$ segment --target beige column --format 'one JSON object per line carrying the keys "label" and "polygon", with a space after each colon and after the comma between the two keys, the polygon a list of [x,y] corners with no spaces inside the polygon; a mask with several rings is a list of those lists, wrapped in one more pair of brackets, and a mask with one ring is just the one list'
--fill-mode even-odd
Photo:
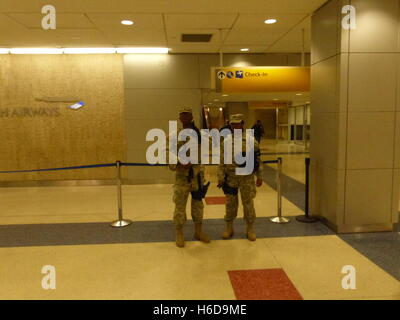
{"label": "beige column", "polygon": [[[337,232],[389,231],[398,220],[400,184],[400,15],[400,0],[331,0],[314,13],[312,20],[312,83],[311,87],[312,103],[311,132],[311,178],[310,201],[312,214],[322,217]],[[345,30],[342,25],[342,21],[346,14],[342,14],[342,7],[351,4],[356,10],[356,29]]]}

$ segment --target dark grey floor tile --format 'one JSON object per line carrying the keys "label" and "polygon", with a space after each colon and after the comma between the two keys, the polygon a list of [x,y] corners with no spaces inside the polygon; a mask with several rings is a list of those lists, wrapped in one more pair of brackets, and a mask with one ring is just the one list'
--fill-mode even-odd
{"label": "dark grey floor tile", "polygon": [[378,233],[348,234],[339,235],[339,237],[380,267],[400,281],[400,234],[397,232],[382,232]]}

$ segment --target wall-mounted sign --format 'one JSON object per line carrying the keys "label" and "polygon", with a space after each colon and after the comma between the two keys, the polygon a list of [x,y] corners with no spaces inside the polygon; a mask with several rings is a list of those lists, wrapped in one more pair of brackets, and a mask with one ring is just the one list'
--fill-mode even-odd
{"label": "wall-mounted sign", "polygon": [[73,110],[77,110],[84,106],[86,104],[82,101],[81,101],[77,103],[74,103],[76,104],[70,106],[69,108]]}
{"label": "wall-mounted sign", "polygon": [[236,67],[225,67],[223,68],[215,68],[212,74],[212,81],[215,85],[214,88],[217,92],[228,93],[244,93],[289,92],[306,92],[310,90],[310,67],[248,67],[244,68]]}
{"label": "wall-mounted sign", "polygon": [[59,108],[39,108],[27,107],[23,107],[21,108],[0,108],[0,118],[25,118],[48,117],[58,117],[62,114]]}

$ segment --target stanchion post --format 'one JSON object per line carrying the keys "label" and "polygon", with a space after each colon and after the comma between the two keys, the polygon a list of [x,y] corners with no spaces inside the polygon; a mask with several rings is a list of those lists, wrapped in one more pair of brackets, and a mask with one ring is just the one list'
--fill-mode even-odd
{"label": "stanchion post", "polygon": [[122,191],[121,170],[121,162],[117,160],[116,164],[117,180],[117,190],[118,210],[118,220],[115,221],[111,223],[112,228],[113,227],[124,227],[129,225],[133,222],[132,221],[123,219],[122,198]]}
{"label": "stanchion post", "polygon": [[297,216],[296,219],[297,221],[305,223],[311,223],[316,222],[319,220],[317,219],[309,216],[309,174],[310,162],[310,158],[305,158],[305,215]]}
{"label": "stanchion post", "polygon": [[281,224],[290,222],[289,218],[282,217],[282,192],[281,187],[282,167],[282,162],[283,162],[281,157],[279,157],[278,160],[278,165],[276,178],[277,190],[278,210],[278,214],[276,217],[270,218],[270,222],[277,223]]}

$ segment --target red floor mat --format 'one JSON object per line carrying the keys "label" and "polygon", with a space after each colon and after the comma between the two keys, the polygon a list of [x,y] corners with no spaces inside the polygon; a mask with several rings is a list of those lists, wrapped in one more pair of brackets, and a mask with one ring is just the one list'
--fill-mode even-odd
{"label": "red floor mat", "polygon": [[235,295],[238,300],[303,300],[303,299],[293,284],[282,269],[266,269],[262,270],[248,270],[228,271],[230,279]]}
{"label": "red floor mat", "polygon": [[205,200],[206,204],[209,205],[222,205],[226,204],[226,197],[224,196],[222,197],[206,197]]}

